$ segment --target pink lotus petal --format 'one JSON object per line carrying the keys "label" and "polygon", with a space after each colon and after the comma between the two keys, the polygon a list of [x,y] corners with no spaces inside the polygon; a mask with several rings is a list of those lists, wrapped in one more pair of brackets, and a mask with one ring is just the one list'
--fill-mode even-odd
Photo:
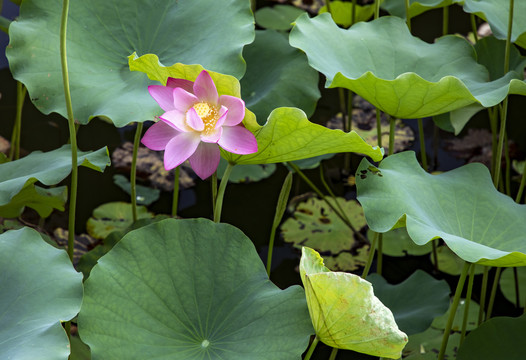
{"label": "pink lotus petal", "polygon": [[228,110],[226,107],[222,106],[219,112],[219,117],[216,122],[215,127],[215,129],[217,129],[223,126],[227,117]]}
{"label": "pink lotus petal", "polygon": [[209,73],[204,69],[197,77],[193,87],[193,93],[198,97],[200,101],[207,102],[211,104],[217,104],[218,100],[218,93],[215,85]]}
{"label": "pink lotus petal", "polygon": [[151,126],[146,132],[141,140],[142,143],[147,147],[152,150],[161,151],[159,150],[164,150],[167,144],[173,137],[174,137],[181,133],[163,121],[159,121]]}
{"label": "pink lotus petal", "polygon": [[226,126],[222,128],[223,132],[220,139],[218,143],[222,148],[229,152],[239,154],[249,154],[254,153],[258,151],[257,142],[254,135],[248,130],[242,126],[240,125],[230,127]]}
{"label": "pink lotus petal", "polygon": [[173,111],[168,111],[161,115],[160,119],[177,130],[183,132],[187,132],[194,130],[186,124],[186,118],[185,114],[177,110],[171,110]]}
{"label": "pink lotus petal", "polygon": [[174,104],[173,89],[171,88],[159,85],[152,85],[147,87],[150,94],[163,110],[165,111],[174,110]]}
{"label": "pink lotus petal", "polygon": [[211,132],[207,134],[203,133],[201,133],[201,141],[208,143],[218,143],[218,142],[222,135],[223,130],[221,127],[215,129]]}
{"label": "pink lotus petal", "polygon": [[196,103],[200,100],[193,94],[188,92],[181,88],[173,88],[174,105],[174,109],[180,111],[184,113]]}
{"label": "pink lotus petal", "polygon": [[189,158],[190,164],[195,173],[203,180],[207,178],[213,174],[216,170],[218,166],[220,159],[220,154],[219,147],[215,144],[200,143],[194,154]]}
{"label": "pink lotus petal", "polygon": [[194,107],[190,108],[186,114],[186,122],[189,127],[196,131],[203,131],[205,127],[203,120],[199,116],[194,108],[192,108]]}
{"label": "pink lotus petal", "polygon": [[244,101],[236,97],[232,96],[225,95],[221,95],[218,101],[219,105],[225,106],[228,110],[228,115],[225,122],[225,126],[233,126],[238,125],[242,121],[245,116],[245,105]]}
{"label": "pink lotus petal", "polygon": [[193,82],[185,79],[177,79],[169,77],[167,81],[167,82],[166,86],[172,88],[181,88],[185,90],[190,93],[193,93]]}
{"label": "pink lotus petal", "polygon": [[197,148],[200,143],[200,138],[198,133],[194,132],[190,132],[186,133],[181,133],[169,141],[166,146],[164,156],[164,165],[166,170],[168,171],[178,166],[189,158],[195,152]]}

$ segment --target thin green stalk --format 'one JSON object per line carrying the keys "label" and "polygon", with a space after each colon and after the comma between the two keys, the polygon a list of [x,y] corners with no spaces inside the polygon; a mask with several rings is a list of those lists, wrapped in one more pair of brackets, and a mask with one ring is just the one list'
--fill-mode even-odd
{"label": "thin green stalk", "polygon": [[172,211],[171,213],[172,217],[176,218],[177,216],[178,205],[179,193],[179,186],[180,170],[180,166],[177,166],[174,170],[174,184],[172,202]]}
{"label": "thin green stalk", "polygon": [[320,172],[320,179],[323,185],[329,194],[334,200],[334,202],[340,213],[346,217],[348,221],[350,221],[345,214],[345,212],[338,201],[337,201],[336,197],[334,193],[327,183],[324,176],[323,170],[323,166],[321,165],[319,166]]}
{"label": "thin green stalk", "polygon": [[327,11],[332,14],[330,2],[330,0],[326,0],[325,3],[326,3]]}
{"label": "thin green stalk", "polygon": [[438,241],[439,240],[436,239],[432,240],[432,253],[434,265],[434,269],[438,274],[439,269],[438,262],[438,258],[437,245]]}
{"label": "thin green stalk", "polygon": [[333,348],[330,355],[329,360],[335,360],[339,349],[337,348]]}
{"label": "thin green stalk", "polygon": [[486,320],[489,320],[491,317],[495,298],[502,269],[501,267],[497,267],[491,292],[486,315]]}
{"label": "thin green stalk", "polygon": [[379,17],[380,10],[380,6],[381,0],[375,0],[375,4],[374,19],[378,19]]}
{"label": "thin green stalk", "polygon": [[421,156],[422,166],[426,172],[429,170],[427,160],[426,148],[425,143],[424,132],[423,125],[423,121],[420,117],[418,120],[419,139],[420,143]]}
{"label": "thin green stalk", "polygon": [[481,288],[480,303],[477,326],[478,324],[478,326],[483,323],[484,317],[484,310],[486,302],[487,287],[489,278],[489,271],[490,267],[486,266],[484,266],[482,282]]}
{"label": "thin green stalk", "polygon": [[526,160],[524,163],[522,176],[517,195],[515,200],[517,203],[521,203],[522,194],[526,183]]}
{"label": "thin green stalk", "polygon": [[137,124],[135,135],[134,138],[134,143],[132,156],[131,169],[130,179],[131,193],[132,217],[134,222],[137,221],[137,202],[136,181],[136,177],[137,157],[139,145],[143,127],[143,123],[141,122]]}
{"label": "thin green stalk", "polygon": [[510,198],[511,196],[511,179],[510,181],[511,176],[510,171],[511,173],[511,163],[509,153],[509,146],[507,146],[508,142],[507,132],[506,134],[505,132],[504,140],[504,144],[506,144],[504,147],[504,153],[506,166],[505,167],[505,174],[503,174],[505,189],[506,193]]}
{"label": "thin green stalk", "polygon": [[[488,113],[490,122],[490,126],[492,135],[492,154],[496,154],[497,152],[498,134],[497,135],[498,121],[498,117],[497,106],[492,107],[488,108]],[[492,155],[491,164],[491,171],[493,177],[495,173],[496,160],[496,157]]]}
{"label": "thin green stalk", "polygon": [[448,29],[449,25],[449,6],[445,6],[444,8],[443,6],[443,12],[442,33],[443,35],[447,35],[449,31]]}
{"label": "thin green stalk", "polygon": [[468,286],[465,301],[465,306],[464,310],[462,326],[461,331],[460,346],[464,340],[466,333],[468,319],[469,309],[471,301],[473,287],[475,271],[475,264],[471,264],[470,268]]}
{"label": "thin green stalk", "polygon": [[293,173],[294,172],[290,171],[285,179],[281,190],[279,195],[272,227],[270,236],[268,253],[267,258],[267,262],[266,266],[267,274],[270,277],[272,258],[273,254],[273,249],[276,231],[281,221],[287,206],[288,200],[290,193],[292,185],[293,179]]}
{"label": "thin green stalk", "polygon": [[405,0],[405,4],[406,20],[407,25],[410,32],[411,32],[411,20],[409,10],[410,6],[409,4],[409,0]]}
{"label": "thin green stalk", "polygon": [[514,279],[515,290],[516,300],[516,305],[517,309],[520,309],[520,292],[518,274],[517,267],[513,267]]}
{"label": "thin green stalk", "polygon": [[364,280],[367,277],[373,262],[374,256],[376,249],[379,233],[374,232],[376,233],[375,234],[370,246],[368,259],[361,276]]}
{"label": "thin green stalk", "polygon": [[228,163],[227,167],[224,173],[218,190],[216,202],[214,210],[214,221],[218,223],[220,221],[222,209],[223,200],[225,191],[228,181],[230,175],[232,170],[235,165],[230,163]]}
{"label": "thin green stalk", "polygon": [[474,34],[475,43],[479,42],[478,41],[478,32],[475,15],[472,13],[471,12],[470,17],[472,30],[473,36]]}
{"label": "thin green stalk", "polygon": [[378,237],[377,252],[377,274],[382,275],[383,263],[383,233],[380,233]]}
{"label": "thin green stalk", "polygon": [[214,172],[211,178],[211,183],[212,201],[212,205],[213,213],[215,213],[215,209],[217,198],[217,193],[218,189],[217,184],[217,172],[218,171]]}
{"label": "thin green stalk", "polygon": [[347,109],[347,130],[349,133],[352,129],[352,121],[353,103],[353,99],[354,93],[350,90],[348,90]]}
{"label": "thin green stalk", "polygon": [[390,117],[390,122],[389,141],[389,146],[388,155],[392,155],[394,152],[394,148],[395,130],[395,119],[391,118]]}
{"label": "thin green stalk", "polygon": [[319,341],[318,337],[316,336],[310,346],[307,353],[306,354],[305,358],[302,360],[309,360],[311,357]]}
{"label": "thin green stalk", "polygon": [[450,308],[450,312],[445,326],[444,333],[441,346],[438,357],[438,360],[444,360],[445,353],[447,345],[451,331],[452,326],[456,313],[460,300],[463,287],[467,276],[470,263],[465,262],[459,279],[457,285],[454,297],[453,302]]}
{"label": "thin green stalk", "polygon": [[351,17],[351,26],[355,23],[356,19],[356,12],[357,0],[352,0]]}
{"label": "thin green stalk", "polygon": [[376,109],[376,118],[377,136],[377,141],[378,147],[382,147],[382,138],[381,119],[381,112],[377,107]]}
{"label": "thin green stalk", "polygon": [[367,239],[358,231],[356,229],[345,215],[345,214],[340,212],[337,208],[328,201],[326,197],[299,168],[297,165],[291,162],[287,162],[287,165],[291,167],[317,194],[335,213],[351,230],[351,231],[363,241],[367,242]]}
{"label": "thin green stalk", "polygon": [[26,87],[20,82],[17,81],[17,95],[16,110],[15,121],[12,134],[11,141],[11,145],[9,157],[10,160],[15,160],[19,159],[20,155],[21,130],[22,114],[23,106],[25,98],[27,91]]}
{"label": "thin green stalk", "polygon": [[347,117],[347,113],[345,102],[345,93],[343,88],[338,88],[339,100],[340,106],[340,110],[342,114],[342,121],[343,131],[346,132],[348,131],[347,124],[348,124]]}
{"label": "thin green stalk", "polygon": [[0,15],[0,30],[7,34],[9,34],[9,32],[8,30],[11,22],[12,21]]}

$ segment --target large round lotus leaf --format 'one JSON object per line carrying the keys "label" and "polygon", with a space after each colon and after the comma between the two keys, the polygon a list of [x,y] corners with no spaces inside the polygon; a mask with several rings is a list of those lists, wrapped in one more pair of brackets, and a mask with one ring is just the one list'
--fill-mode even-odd
{"label": "large round lotus leaf", "polygon": [[332,272],[324,266],[323,260],[317,252],[307,247],[303,247],[300,263],[300,273],[305,289],[310,316],[317,336],[324,343],[335,348],[351,350],[371,355],[396,359],[401,358],[401,352],[408,340],[406,334],[399,330],[392,313],[374,294],[372,285],[367,281],[354,274],[339,272]]}
{"label": "large round lotus leaf", "polygon": [[[254,39],[254,26],[249,1],[225,0],[194,1],[190,0],[143,0],[128,2],[120,0],[73,0],[70,5],[68,24],[67,51],[74,116],[84,125],[94,116],[103,115],[111,119],[116,126],[123,126],[131,122],[151,119],[163,112],[147,91],[147,87],[151,82],[138,74],[128,72],[128,56],[135,52],[140,54],[157,53],[162,63],[200,64],[208,69],[241,77],[246,69],[241,54],[243,46]],[[13,76],[27,86],[31,98],[39,110],[46,114],[56,112],[66,116],[59,52],[59,35],[62,0],[29,0],[23,2],[18,20],[12,23],[9,30],[10,42],[7,54]]]}
{"label": "large round lotus leaf", "polygon": [[[450,250],[448,246],[438,246],[436,252],[437,254],[438,264],[437,268],[442,272],[446,273],[450,275],[456,276],[460,275],[464,266],[465,261],[458,257],[454,252]],[[485,268],[481,265],[475,265],[475,274],[482,274]],[[433,255],[430,255],[430,259],[433,264],[435,263]],[[425,245],[431,245],[430,242]]]}
{"label": "large round lotus leaf", "polygon": [[254,15],[256,23],[263,28],[286,31],[290,29],[294,20],[301,14],[305,13],[305,11],[294,6],[288,5],[276,5],[272,7],[264,7],[257,10]]}
{"label": "large round lotus leaf", "polygon": [[[443,336],[443,331],[430,328],[421,333],[409,336],[409,341],[403,352],[408,357],[404,357],[404,360],[436,360],[441,347]],[[452,333],[449,337],[444,359],[455,359],[460,341],[460,333]]]}
{"label": "large round lotus leaf", "polygon": [[256,38],[254,42],[246,47],[243,54],[247,63],[247,71],[241,82],[242,97],[247,106],[256,116],[259,125],[265,124],[269,115],[276,107],[296,107],[302,109],[309,118],[315,110],[316,103],[320,96],[318,88],[318,72],[311,68],[304,53],[290,46],[287,37],[283,34],[272,30],[256,31]]}
{"label": "large round lotus leaf", "polygon": [[[295,247],[301,248],[303,246],[311,247],[324,254],[327,266],[334,270],[353,271],[366,264],[369,253],[369,244],[361,243],[355,240],[353,233],[343,221],[339,218],[325,201],[315,198],[310,198],[296,205],[293,216],[286,220],[281,227],[281,233],[285,242],[293,243]],[[347,201],[343,198],[335,198],[338,203],[355,228],[359,230],[366,225],[365,218],[360,205],[354,200]],[[334,199],[326,198],[330,203],[335,205]]]}
{"label": "large round lotus leaf", "polygon": [[[432,243],[427,243],[421,246],[414,243],[409,236],[405,228],[397,228],[384,233],[382,239],[382,252],[386,255],[396,257],[402,257],[408,255],[412,255],[416,256],[428,254],[432,251]],[[370,240],[375,236],[373,231],[369,230],[366,234]]]}
{"label": "large round lotus leaf", "polygon": [[[482,16],[488,22],[495,37],[505,40],[507,36],[510,0],[454,0],[463,4],[464,11]],[[524,15],[526,12],[526,2],[519,0],[514,2],[514,15],[512,28],[511,41],[526,49],[526,19]]]}
{"label": "large round lotus leaf", "polygon": [[284,359],[300,359],[313,331],[309,320],[303,289],[297,285],[282,291],[269,281],[264,267],[251,241],[239,230],[227,224],[217,224],[205,219],[180,220],[168,219],[130,232],[107,254],[99,260],[85,283],[85,295],[79,317],[79,330],[82,340],[90,346],[93,359],[179,359],[183,360],[200,359]]}
{"label": "large round lotus leaf", "polygon": [[519,301],[520,307],[525,307],[526,303],[526,267],[519,267],[515,269],[509,268],[502,271],[500,279],[499,284],[501,291],[508,301],[514,304],[516,304],[517,295],[515,285],[516,285],[514,271],[517,270],[517,279],[519,287]]}
{"label": "large round lotus leaf", "polygon": [[488,107],[500,103],[509,93],[526,95],[526,83],[513,71],[494,81],[489,81],[488,71],[481,65],[477,63],[474,49],[465,39],[455,36],[440,37],[434,44],[429,44],[411,35],[404,21],[400,18],[388,16],[367,23],[361,22],[346,30],[338,28],[327,13],[310,19],[304,14],[297,19],[290,36],[290,44],[306,52],[310,65],[327,77],[326,87],[347,87],[387,113],[398,118],[421,118],[454,110],[475,103]]}
{"label": "large round lotus leaf", "polygon": [[[409,0],[409,13],[410,19],[425,12],[434,9],[445,7],[451,5],[455,0]],[[383,0],[381,4],[381,8],[389,13],[405,20],[406,18],[406,14],[405,1],[395,0]]]}
{"label": "large round lotus leaf", "polygon": [[306,115],[302,110],[295,108],[276,108],[270,115],[267,122],[264,126],[253,126],[249,123],[245,123],[246,127],[254,133],[258,143],[258,153],[246,155],[238,155],[222,151],[222,156],[227,160],[236,164],[257,164],[274,163],[298,160],[314,157],[319,155],[343,152],[352,152],[359,153],[369,156],[376,161],[380,160],[383,156],[382,149],[368,144],[355,132],[346,133],[340,130],[332,130],[309,121]]}
{"label": "large round lotus leaf", "polygon": [[[468,310],[468,315],[466,327],[468,331],[475,329],[478,325],[478,318],[480,310],[480,305],[472,300],[471,299]],[[461,299],[456,311],[454,320],[452,326],[452,331],[456,331],[460,332],[462,328],[463,319],[467,304],[465,299]],[[451,307],[443,315],[436,318],[432,321],[431,327],[435,329],[444,330],[446,326],[448,318],[450,313]]]}
{"label": "large round lotus leaf", "polygon": [[[24,188],[31,187],[38,181],[45,185],[56,185],[67,177],[71,171],[71,149],[69,145],[65,145],[60,148],[49,152],[45,152],[36,151],[23,158],[18,160],[0,164],[0,206],[10,204],[14,199],[15,195],[19,194]],[[107,148],[105,147],[93,152],[78,152],[78,164],[102,172],[110,162]],[[25,200],[32,201],[29,198]],[[27,202],[25,204],[29,206]]]}
{"label": "large round lotus leaf", "polygon": [[434,318],[445,313],[449,306],[449,300],[450,288],[446,281],[442,280],[437,280],[423,271],[418,270],[407,279],[401,283],[396,285],[391,285],[381,276],[377,274],[371,274],[366,278],[372,284],[376,296],[392,311],[397,324],[406,334],[410,335],[424,331],[429,328]]}
{"label": "large round lotus leaf", "polygon": [[[96,239],[104,239],[112,232],[118,230],[122,231],[129,227],[133,223],[132,208],[131,204],[123,202],[111,202],[100,205],[95,210],[94,208],[92,216],[87,220],[86,228],[89,235]],[[137,219],[153,218],[153,214],[149,212],[145,206],[137,206]]]}
{"label": "large round lotus leaf", "polygon": [[[350,27],[352,20],[352,11],[353,3],[349,2],[337,1],[330,1],[331,13],[333,20],[339,25],[346,27]],[[372,17],[374,13],[374,7],[372,4],[361,6],[354,3],[355,9],[355,22],[366,21]],[[323,13],[328,12],[327,6],[325,5],[319,9],[319,14]]]}
{"label": "large round lotus leaf", "polygon": [[479,327],[470,333],[460,347],[457,354],[457,360],[503,359],[510,360],[523,360],[526,353],[526,343],[523,336],[526,332],[526,313],[518,318],[504,317],[499,317],[493,318],[485,322]]}
{"label": "large round lotus leaf", "polygon": [[46,360],[67,359],[70,352],[68,338],[60,322],[70,320],[78,313],[82,299],[82,276],[74,270],[65,251],[59,250],[44,242],[37,232],[29,228],[9,231],[0,235],[0,315],[0,331],[1,357],[5,359],[33,359]]}
{"label": "large round lotus leaf", "polygon": [[358,198],[363,207],[369,227],[374,231],[383,233],[394,227],[406,226],[410,236],[416,244],[422,245],[433,239],[442,238],[453,252],[465,261],[492,266],[526,266],[526,243],[523,238],[526,231],[526,205],[518,205],[510,198],[500,193],[494,188],[488,169],[480,163],[474,163],[437,175],[431,175],[421,168],[413,152],[404,152],[392,155],[383,160],[377,168],[364,159],[360,164],[358,172],[366,171],[363,177],[357,177],[356,181]]}

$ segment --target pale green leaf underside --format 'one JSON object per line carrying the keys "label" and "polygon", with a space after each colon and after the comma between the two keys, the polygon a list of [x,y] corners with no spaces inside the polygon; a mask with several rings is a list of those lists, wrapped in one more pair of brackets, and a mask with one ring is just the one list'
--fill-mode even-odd
{"label": "pale green leaf underside", "polygon": [[[254,37],[253,17],[249,1],[227,0],[206,0],[197,2],[193,0],[140,0],[123,3],[119,0],[72,0],[70,4],[67,39],[68,64],[75,119],[85,125],[92,117],[102,115],[111,119],[116,126],[121,127],[132,122],[149,120],[160,113],[157,104],[149,94],[146,87],[152,82],[136,73],[129,72],[127,56],[135,52],[142,54],[157,53],[163,63],[170,64],[177,62],[188,64],[200,64],[210,70],[231,74],[239,78],[244,74],[245,65],[241,55],[243,46],[253,41]],[[27,0],[22,3],[19,18],[11,24],[9,31],[10,43],[7,54],[13,76],[27,86],[30,96],[38,109],[46,114],[54,111],[66,117],[59,51],[59,35],[62,0]]]}
{"label": "pale green leaf underside", "polygon": [[411,35],[404,21],[399,18],[387,16],[367,23],[361,22],[346,30],[338,28],[327,13],[311,19],[304,15],[298,18],[290,36],[290,44],[306,52],[310,65],[327,77],[326,87],[342,87],[350,89],[390,115],[401,118],[420,118],[447,112],[478,102],[485,107],[496,105],[504,99],[508,93],[526,95],[526,84],[522,79],[522,75],[512,70],[503,77],[490,82],[487,69],[476,62],[474,48],[465,40],[456,36],[447,36],[440,38],[433,44],[429,44]]}
{"label": "pale green leaf underside", "polygon": [[6,232],[0,235],[0,315],[0,331],[1,357],[7,359],[67,360],[70,350],[67,336],[60,322],[72,319],[79,311],[82,299],[82,276],[74,270],[65,251],[57,249],[45,242],[37,232],[29,228],[24,228]]}
{"label": "pale green leaf underside", "polygon": [[98,261],[85,284],[85,294],[78,321],[81,338],[90,346],[93,360],[108,359],[157,359],[186,360],[199,359],[264,360],[268,359],[299,360],[308,343],[312,329],[309,319],[303,290],[297,285],[282,291],[269,281],[264,267],[251,241],[241,231],[230,225],[214,223],[205,219],[178,220],[167,219],[130,232],[109,252]]}
{"label": "pale green leaf underside", "polygon": [[336,348],[352,350],[371,355],[396,359],[401,358],[401,352],[408,340],[406,334],[400,331],[397,326],[391,311],[380,302],[374,295],[372,285],[358,276],[350,273],[332,272],[323,265],[323,260],[317,252],[307,247],[303,247],[300,265],[300,275],[305,288],[310,315],[317,337],[326,344]]}
{"label": "pale green leaf underside", "polygon": [[463,260],[490,266],[526,266],[526,222],[526,206],[517,204],[510,198],[498,192],[493,186],[489,172],[482,164],[473,163],[439,175],[428,174],[421,168],[413,152],[404,152],[387,157],[380,163],[378,170],[364,159],[357,170],[365,176],[357,178],[358,199],[362,205],[370,228],[378,232],[386,232],[398,224],[405,224],[412,240],[417,244],[422,245],[436,238],[442,238],[450,248]]}

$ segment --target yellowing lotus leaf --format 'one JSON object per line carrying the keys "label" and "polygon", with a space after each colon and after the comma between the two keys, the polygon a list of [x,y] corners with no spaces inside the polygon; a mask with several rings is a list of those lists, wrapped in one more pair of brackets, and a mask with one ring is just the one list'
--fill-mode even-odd
{"label": "yellowing lotus leaf", "polygon": [[311,318],[317,337],[326,344],[335,348],[351,350],[375,356],[397,359],[401,357],[401,353],[408,340],[407,335],[399,330],[392,313],[374,294],[371,283],[354,274],[339,272],[332,272],[325,266],[321,257],[315,250],[303,246],[300,264],[300,275],[305,288],[308,307]]}

